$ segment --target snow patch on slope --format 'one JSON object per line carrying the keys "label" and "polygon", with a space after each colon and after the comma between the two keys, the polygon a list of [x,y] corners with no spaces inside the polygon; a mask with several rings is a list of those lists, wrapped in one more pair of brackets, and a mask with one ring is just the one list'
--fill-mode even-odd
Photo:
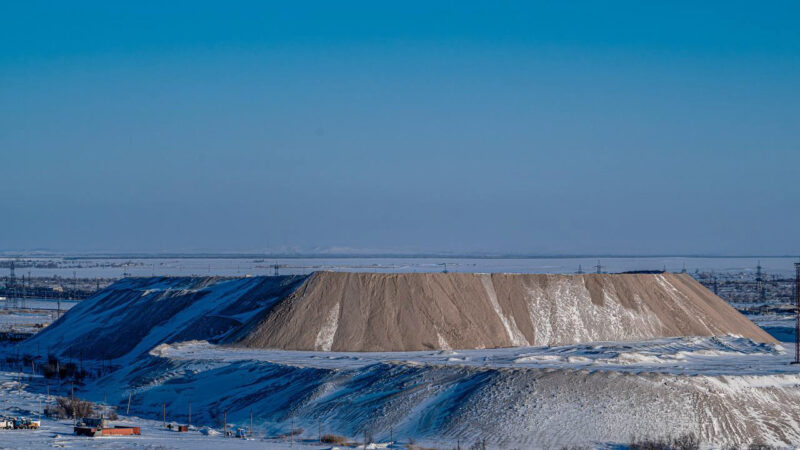
{"label": "snow patch on slope", "polygon": [[480,278],[491,304],[502,323],[513,346],[526,346],[530,345],[517,326],[513,316],[507,316],[503,313],[499,304],[492,280],[490,274],[481,274]]}
{"label": "snow patch on slope", "polygon": [[647,336],[658,335],[662,325],[656,314],[651,311],[637,296],[633,296],[634,308],[627,308],[621,304],[615,292],[603,291],[603,305],[597,305],[592,302],[591,295],[582,278],[574,277],[553,277],[545,288],[540,284],[526,286],[527,293],[526,301],[534,331],[534,345],[557,345],[569,342],[580,342],[618,340],[626,340]]}
{"label": "snow patch on slope", "polygon": [[326,319],[316,337],[315,344],[315,350],[329,351],[331,350],[335,334],[338,328],[340,312],[340,304],[337,302],[329,312]]}
{"label": "snow patch on slope", "polygon": [[437,332],[437,338],[439,347],[443,350],[451,350],[450,346],[445,339],[437,329],[436,334]]}

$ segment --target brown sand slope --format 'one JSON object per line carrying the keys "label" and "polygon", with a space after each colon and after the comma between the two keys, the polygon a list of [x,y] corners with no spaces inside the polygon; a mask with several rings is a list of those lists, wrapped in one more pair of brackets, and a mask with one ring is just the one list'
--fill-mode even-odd
{"label": "brown sand slope", "polygon": [[773,338],[686,274],[617,274],[555,275],[533,274],[388,274],[317,272],[271,310],[255,317],[227,339],[227,343],[241,347],[336,351],[404,351],[434,349],[455,349],[576,344],[581,342],[636,340],[675,336],[704,336],[734,334],[762,342],[776,342]]}

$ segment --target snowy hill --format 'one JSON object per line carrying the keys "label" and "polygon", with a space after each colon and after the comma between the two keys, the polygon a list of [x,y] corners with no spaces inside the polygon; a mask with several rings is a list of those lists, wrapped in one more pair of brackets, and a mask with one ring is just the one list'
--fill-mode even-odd
{"label": "snowy hill", "polygon": [[133,278],[121,280],[80,304],[27,343],[80,359],[102,359],[135,358],[160,344],[192,340],[201,340],[248,348],[336,351],[399,351],[512,347],[538,345],[561,345],[600,341],[625,341],[680,336],[740,335],[761,342],[776,342],[770,336],[687,275],[668,274],[562,275],[480,274],[389,274],[320,272],[306,276],[234,278]]}
{"label": "snowy hill", "polygon": [[[800,444],[800,415],[795,406],[800,400],[800,368],[787,364],[792,356],[772,338],[687,276],[664,274],[587,275],[426,274],[367,274],[323,272],[301,277],[207,278],[135,278],[122,280],[80,304],[35,337],[16,346],[19,353],[53,353],[97,367],[91,360],[113,359],[114,369],[88,381],[78,395],[98,402],[106,400],[126,408],[129,394],[134,414],[156,420],[165,412],[169,420],[186,421],[191,403],[193,423],[215,426],[225,415],[231,423],[245,424],[252,410],[255,425],[273,436],[300,427],[308,437],[318,429],[355,438],[367,433],[386,440],[389,434],[441,447],[487,439],[491,447],[550,448],[560,446],[626,442],[634,435],[660,437],[689,431],[714,444],[763,442],[783,445]],[[369,349],[398,349],[418,351],[373,352]]]}
{"label": "snowy hill", "polygon": [[197,339],[210,340],[219,339],[249,320],[255,314],[267,311],[301,283],[305,277],[287,276],[281,277],[223,278],[207,277],[174,277],[128,278],[115,283],[91,298],[81,302],[50,326],[26,342],[27,346],[38,346],[53,353],[89,360],[126,358],[130,359],[146,353],[159,344]]}

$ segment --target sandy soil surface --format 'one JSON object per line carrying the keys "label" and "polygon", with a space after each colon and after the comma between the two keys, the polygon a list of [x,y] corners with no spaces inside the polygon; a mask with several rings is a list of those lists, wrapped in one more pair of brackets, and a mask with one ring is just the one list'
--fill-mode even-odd
{"label": "sandy soil surface", "polygon": [[763,342],[776,341],[686,274],[597,274],[574,275],[516,274],[387,274],[319,272],[312,275],[290,295],[270,310],[256,316],[224,340],[232,345],[244,347],[334,351],[401,351],[435,349],[471,349],[539,345],[560,345],[598,341],[622,341],[674,336],[705,336],[735,334]]}

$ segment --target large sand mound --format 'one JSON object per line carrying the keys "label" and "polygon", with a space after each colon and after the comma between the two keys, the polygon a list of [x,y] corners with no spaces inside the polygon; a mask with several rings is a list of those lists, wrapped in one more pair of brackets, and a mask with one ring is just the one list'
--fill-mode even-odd
{"label": "large sand mound", "polygon": [[584,342],[636,340],[675,336],[706,336],[734,334],[762,342],[776,342],[773,338],[686,274],[590,274],[582,275],[429,273],[423,274],[391,274],[316,272],[290,295],[270,310],[256,316],[225,339],[227,343],[241,347],[335,351],[403,351],[433,349],[457,349],[576,344]]}
{"label": "large sand mound", "polygon": [[136,278],[122,280],[80,304],[25,344],[36,348],[88,359],[135,358],[160,344],[192,340],[204,340],[239,347],[329,351],[398,351],[560,345],[599,341],[637,340],[679,336],[739,335],[761,342],[775,342],[770,336],[687,275],[663,274],[581,275],[446,274],[389,274],[318,272],[309,276],[234,278]]}

